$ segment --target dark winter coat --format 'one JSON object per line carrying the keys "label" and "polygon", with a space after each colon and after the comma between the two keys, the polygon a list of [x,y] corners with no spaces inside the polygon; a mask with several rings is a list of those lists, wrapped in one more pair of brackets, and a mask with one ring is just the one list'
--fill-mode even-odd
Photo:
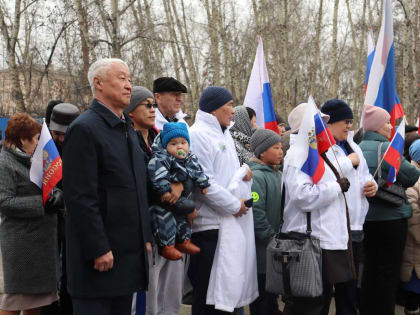
{"label": "dark winter coat", "polygon": [[[412,210],[407,198],[401,206],[397,207],[376,197],[368,198],[369,204],[369,209],[366,218],[367,221],[377,221],[394,220],[408,218],[412,216]],[[378,133],[372,131],[368,131],[364,133],[362,142],[359,145],[362,151],[368,165],[370,173],[373,175],[378,165],[378,147],[380,143],[384,143],[381,148],[383,155],[390,144],[386,138]],[[417,182],[420,172],[403,157],[402,158],[401,165],[397,177],[397,182],[405,188],[413,186]],[[385,179],[391,166],[384,160],[381,166],[381,177]]]}
{"label": "dark winter coat", "polygon": [[[148,282],[148,267],[145,243],[152,240],[148,210],[146,179],[146,172],[143,153],[134,130],[130,127],[131,121],[126,114],[124,123],[113,112],[94,99],[90,108],[73,122],[67,132],[64,144],[63,161],[63,179],[64,193],[67,210],[66,227],[68,286],[70,294],[75,297],[109,297],[126,295],[147,288]],[[93,268],[94,260],[111,250],[114,257],[114,265],[111,270],[104,272],[97,271]]]}
{"label": "dark winter coat", "polygon": [[152,149],[151,147],[158,133],[157,128],[153,127],[149,129],[148,140],[148,144],[149,142],[150,146],[146,144],[146,143],[141,132],[140,131],[136,131],[137,136],[139,141],[139,144],[144,153],[146,166],[150,160],[152,156]]}
{"label": "dark winter coat", "polygon": [[4,147],[0,154],[0,215],[1,219],[0,230],[0,243],[2,256],[4,279],[4,291],[8,294],[41,294],[57,292],[57,215],[45,213],[40,189],[30,181],[29,172],[31,163],[28,154]]}

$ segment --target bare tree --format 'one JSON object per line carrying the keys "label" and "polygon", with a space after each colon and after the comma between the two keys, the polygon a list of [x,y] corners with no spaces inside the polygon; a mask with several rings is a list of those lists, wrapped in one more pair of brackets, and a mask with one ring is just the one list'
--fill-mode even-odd
{"label": "bare tree", "polygon": [[[10,74],[12,81],[12,97],[16,103],[17,111],[22,112],[26,110],[22,89],[20,84],[19,71],[17,61],[16,50],[20,28],[22,11],[21,12],[21,8],[22,0],[15,0],[14,17],[12,19],[6,15],[8,11],[6,7],[1,2],[0,7],[0,25],[3,37],[6,44],[7,56],[7,62],[9,66],[10,70]],[[6,21],[7,17],[10,21],[10,25],[9,27]]]}
{"label": "bare tree", "polygon": [[314,47],[313,52],[314,52],[313,59],[311,67],[311,74],[310,78],[311,82],[311,87],[310,89],[311,95],[315,95],[315,91],[317,76],[318,66],[320,51],[320,37],[322,28],[323,6],[323,0],[320,0],[319,8],[318,13],[318,17],[316,27],[316,31]]}
{"label": "bare tree", "polygon": [[331,80],[330,91],[330,95],[333,99],[338,97],[339,83],[338,59],[338,45],[337,41],[338,41],[337,37],[338,29],[338,14],[339,0],[335,0],[334,3],[333,23],[332,40],[332,67]]}

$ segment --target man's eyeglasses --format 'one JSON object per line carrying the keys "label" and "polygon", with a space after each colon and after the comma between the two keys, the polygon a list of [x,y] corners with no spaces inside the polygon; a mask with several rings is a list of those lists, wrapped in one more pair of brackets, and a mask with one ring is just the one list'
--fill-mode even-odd
{"label": "man's eyeglasses", "polygon": [[349,124],[352,125],[353,123],[353,119],[346,119],[345,122],[345,124]]}
{"label": "man's eyeglasses", "polygon": [[142,105],[146,106],[147,109],[151,109],[152,107],[156,109],[158,106],[156,103],[142,103],[138,105]]}

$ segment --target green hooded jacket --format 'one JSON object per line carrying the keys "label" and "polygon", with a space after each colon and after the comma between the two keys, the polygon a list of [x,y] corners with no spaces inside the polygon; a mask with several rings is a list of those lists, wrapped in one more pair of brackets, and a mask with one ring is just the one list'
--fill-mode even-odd
{"label": "green hooded jacket", "polygon": [[253,207],[254,225],[257,259],[257,265],[258,273],[265,274],[266,270],[266,248],[272,236],[278,232],[280,224],[281,184],[282,174],[279,167],[275,167],[265,164],[257,158],[252,158],[248,163],[253,173],[252,195],[253,199]]}
{"label": "green hooded jacket", "polygon": [[[369,209],[366,217],[366,221],[379,221],[394,220],[406,218],[410,218],[412,214],[412,209],[406,198],[404,204],[399,207],[390,204],[378,198],[374,197],[372,198],[368,198],[369,204]],[[378,147],[380,143],[383,143],[381,150],[383,155],[390,144],[387,138],[373,131],[368,131],[364,134],[362,142],[359,145],[367,162],[371,174],[373,175],[378,165]],[[401,166],[397,176],[397,182],[400,183],[405,189],[412,186],[417,182],[420,172],[403,157],[402,158]],[[382,178],[386,179],[390,166],[387,162],[383,161],[381,166]]]}

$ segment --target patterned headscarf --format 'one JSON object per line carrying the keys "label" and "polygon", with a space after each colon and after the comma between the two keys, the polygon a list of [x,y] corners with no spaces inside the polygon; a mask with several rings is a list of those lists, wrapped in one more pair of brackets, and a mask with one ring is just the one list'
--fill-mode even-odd
{"label": "patterned headscarf", "polygon": [[234,120],[234,124],[231,129],[232,131],[236,131],[244,134],[249,137],[251,137],[253,133],[252,124],[245,106],[237,106],[235,107]]}

